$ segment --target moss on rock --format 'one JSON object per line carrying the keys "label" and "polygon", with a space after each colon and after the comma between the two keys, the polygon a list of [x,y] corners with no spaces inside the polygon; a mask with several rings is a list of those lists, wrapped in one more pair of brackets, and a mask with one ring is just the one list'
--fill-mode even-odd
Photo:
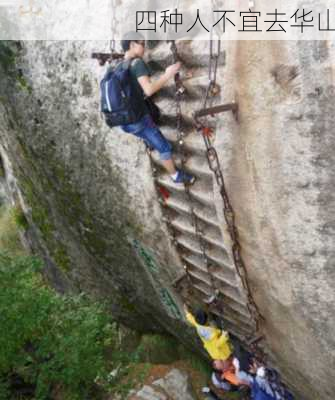
{"label": "moss on rock", "polygon": [[3,70],[5,73],[10,75],[12,74],[14,69],[15,69],[15,65],[16,57],[14,52],[11,47],[11,45],[9,41],[0,41],[0,65]]}
{"label": "moss on rock", "polygon": [[24,230],[28,229],[29,225],[29,224],[21,206],[19,203],[16,203],[14,207],[12,208],[11,213],[12,211],[12,216],[17,227]]}
{"label": "moss on rock", "polygon": [[0,41],[0,66],[4,73],[8,76],[12,78],[17,85],[18,88],[22,89],[27,90],[30,95],[32,92],[32,87],[28,84],[27,80],[24,76],[22,71],[17,65],[17,59],[16,55],[18,51],[21,47],[20,42],[16,41]]}
{"label": "moss on rock", "polygon": [[[26,233],[34,250],[46,260],[45,275],[62,293],[68,290],[89,292],[96,298],[101,297],[109,303],[114,316],[123,322],[143,332],[149,330],[157,332],[163,330],[150,313],[149,301],[154,301],[159,308],[159,298],[142,266],[134,255],[134,251],[128,240],[129,237],[141,238],[144,234],[131,207],[132,203],[119,168],[114,166],[104,142],[98,135],[91,134],[91,117],[78,125],[78,115],[72,115],[72,96],[75,91],[64,77],[57,77],[57,68],[52,61],[48,65],[51,76],[56,76],[49,88],[36,97],[37,90],[33,92],[27,104],[27,95],[13,90],[18,75],[6,74],[0,67],[0,75],[6,75],[0,82],[6,110],[5,127],[0,129],[7,143],[8,155],[13,167],[13,172],[28,210],[27,217],[30,226]],[[15,70],[19,64],[25,64],[19,53],[14,57],[9,49],[6,65]],[[87,94],[90,88],[84,87]],[[20,77],[23,87],[25,82]]]}

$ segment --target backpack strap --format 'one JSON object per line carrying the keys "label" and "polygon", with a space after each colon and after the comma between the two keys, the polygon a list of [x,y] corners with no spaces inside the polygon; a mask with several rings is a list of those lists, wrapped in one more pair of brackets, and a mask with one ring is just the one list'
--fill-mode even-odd
{"label": "backpack strap", "polygon": [[129,60],[125,60],[119,61],[118,63],[113,65],[109,65],[107,68],[106,73],[117,70],[118,69],[122,67],[123,66],[127,66],[125,67],[129,68],[130,64],[133,59]]}
{"label": "backpack strap", "polygon": [[128,60],[123,60],[116,66],[118,67],[122,65],[126,66],[124,67],[126,68],[130,68],[135,60],[139,59],[137,56],[136,58],[132,58]]}

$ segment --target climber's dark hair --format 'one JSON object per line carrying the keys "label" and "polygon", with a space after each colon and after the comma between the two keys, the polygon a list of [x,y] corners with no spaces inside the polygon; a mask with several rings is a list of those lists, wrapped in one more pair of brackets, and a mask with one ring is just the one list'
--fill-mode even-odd
{"label": "climber's dark hair", "polygon": [[132,41],[135,42],[141,40],[141,41],[145,40],[144,36],[141,33],[137,32],[131,31],[124,34],[121,41],[121,45],[124,52],[128,51],[130,49],[130,45]]}
{"label": "climber's dark hair", "polygon": [[206,324],[208,319],[208,315],[203,310],[199,309],[198,309],[195,314],[195,319],[197,323],[201,325],[205,325]]}

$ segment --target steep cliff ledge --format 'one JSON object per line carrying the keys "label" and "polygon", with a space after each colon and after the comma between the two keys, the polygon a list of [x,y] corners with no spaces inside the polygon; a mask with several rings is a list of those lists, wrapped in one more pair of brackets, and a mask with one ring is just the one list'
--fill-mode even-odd
{"label": "steep cliff ledge", "polygon": [[[161,175],[155,181],[152,176],[149,159],[143,145],[135,138],[107,128],[99,115],[99,80],[103,71],[90,57],[91,52],[106,49],[109,44],[102,42],[0,42],[0,151],[8,185],[14,198],[20,202],[29,223],[26,238],[33,251],[43,256],[47,266],[45,274],[59,291],[86,291],[109,302],[114,316],[134,328],[144,331],[169,331],[187,343],[194,338],[186,328],[181,311],[181,299],[171,283],[183,273],[183,263],[188,263],[196,300],[200,302],[210,289],[210,281],[201,264],[201,258],[189,220],[188,200]],[[226,103],[235,100],[239,105],[239,123],[230,114],[218,115],[214,144],[218,153],[229,196],[234,210],[251,292],[263,316],[262,331],[275,362],[300,399],[333,400],[335,385],[330,375],[334,369],[335,349],[333,241],[334,175],[334,44],[326,42],[240,42],[224,43],[225,55],[219,61],[218,82],[222,89],[216,103]],[[232,261],[231,244],[222,210],[222,199],[207,165],[204,143],[189,121],[192,113],[200,107],[207,80],[208,43],[178,42],[177,47],[189,76],[184,75],[187,93],[183,102],[185,141],[189,157],[185,167],[197,174],[198,180],[192,191],[198,217],[204,225],[209,255],[215,267],[215,283],[225,300],[225,324],[238,335],[246,335],[253,324],[247,309],[245,295]],[[167,116],[162,131],[172,142],[177,143],[172,87],[163,92],[157,100]],[[149,51],[148,59],[158,72],[172,61],[169,45],[162,42]],[[155,186],[157,182],[168,190],[169,196],[163,209]],[[171,216],[176,235],[174,244],[163,218],[166,211]]]}

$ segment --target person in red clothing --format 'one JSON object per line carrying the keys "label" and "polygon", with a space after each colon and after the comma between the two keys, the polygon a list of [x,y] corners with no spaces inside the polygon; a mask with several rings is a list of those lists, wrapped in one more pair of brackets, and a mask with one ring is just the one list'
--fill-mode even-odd
{"label": "person in red clothing", "polygon": [[228,382],[234,386],[238,386],[245,385],[249,386],[249,382],[241,379],[236,375],[236,369],[234,363],[234,357],[232,356],[227,359],[227,360],[223,361],[221,360],[217,360],[213,361],[213,367],[214,371],[220,374],[221,374],[221,380],[227,381]]}

